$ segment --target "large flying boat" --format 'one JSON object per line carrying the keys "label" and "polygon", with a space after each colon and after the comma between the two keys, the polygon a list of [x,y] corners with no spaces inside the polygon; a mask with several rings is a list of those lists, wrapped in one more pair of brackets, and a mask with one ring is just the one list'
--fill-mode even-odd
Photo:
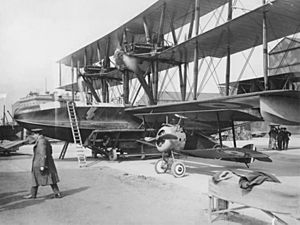
{"label": "large flying boat", "polygon": [[[156,137],[156,141],[160,142],[175,139],[171,129],[167,129],[171,135],[164,135],[160,138],[158,133],[176,113],[180,118],[185,117],[184,124],[185,140],[180,149],[181,153],[185,149],[213,148],[216,144],[207,136],[229,129],[234,129],[235,123],[257,121],[267,121],[281,124],[300,125],[300,120],[298,115],[300,94],[298,87],[291,89],[287,86],[283,89],[270,87],[272,77],[268,75],[268,43],[300,31],[300,3],[296,0],[277,0],[268,2],[235,18],[232,17],[233,0],[217,0],[213,1],[201,0],[159,0],[137,16],[108,34],[59,60],[60,81],[62,74],[62,66],[69,67],[75,82],[64,87],[72,91],[71,99],[54,99],[29,110],[23,110],[21,106],[14,113],[15,120],[26,129],[43,128],[45,135],[70,142],[74,141],[78,138],[95,152],[108,155],[107,149],[118,149],[119,152],[140,150],[142,154],[149,145],[144,143],[145,137]],[[260,45],[263,45],[263,90],[232,95],[230,91],[230,75],[231,55]],[[226,58],[226,81],[223,96],[207,99],[199,97],[199,61],[206,58]],[[180,97],[180,103],[162,104],[159,98],[164,86],[170,84],[165,80],[171,68],[176,70],[177,87]],[[228,20],[208,30],[200,32],[202,18],[216,17],[216,12],[224,12],[224,8],[228,8]],[[144,106],[137,105],[136,101],[142,93],[148,98],[148,104]],[[113,101],[113,91],[119,93],[119,101]],[[228,154],[231,158],[243,162],[237,154]],[[189,100],[188,83],[191,83],[192,100]],[[253,157],[247,153],[245,163]],[[82,101],[75,101],[79,95]],[[174,146],[170,145],[169,150],[173,150]],[[218,155],[219,158],[227,158],[222,155]],[[189,67],[194,68],[190,72]]]}

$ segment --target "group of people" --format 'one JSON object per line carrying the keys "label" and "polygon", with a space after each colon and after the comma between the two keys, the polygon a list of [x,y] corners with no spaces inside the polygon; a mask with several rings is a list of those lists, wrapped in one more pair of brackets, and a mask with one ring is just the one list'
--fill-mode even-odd
{"label": "group of people", "polygon": [[282,150],[287,150],[288,148],[290,138],[291,134],[285,127],[281,127],[271,126],[271,128],[269,132],[269,148],[273,149]]}

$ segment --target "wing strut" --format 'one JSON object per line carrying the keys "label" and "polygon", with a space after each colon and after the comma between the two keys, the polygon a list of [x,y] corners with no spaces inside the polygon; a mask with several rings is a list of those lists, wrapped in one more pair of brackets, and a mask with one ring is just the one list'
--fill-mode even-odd
{"label": "wing strut", "polygon": [[[194,51],[194,71],[193,83],[194,87],[193,94],[193,100],[197,100],[197,93],[198,77],[199,73],[198,72],[199,60],[198,62],[199,54],[198,45],[198,41],[196,41],[195,46],[196,44]],[[199,18],[200,10],[200,4],[199,0],[195,0],[195,35],[196,37],[199,33],[199,24],[200,16]]]}
{"label": "wing strut", "polygon": [[145,80],[144,76],[138,73],[136,75],[140,83],[147,95],[149,99],[150,105],[154,105],[155,103],[152,92],[147,83]]}
{"label": "wing strut", "polygon": [[[227,32],[229,37],[228,38],[227,55],[226,72],[226,96],[230,95],[229,94],[229,90],[230,76],[231,71],[230,70],[231,59],[230,42],[230,28],[228,25],[228,32]],[[233,20],[232,19],[232,0],[229,0],[228,3],[228,16],[227,21]]]}
{"label": "wing strut", "polygon": [[[265,90],[267,90],[269,89],[268,84],[268,46],[267,25],[266,11],[267,10],[263,9],[263,64],[264,82],[264,86]],[[266,4],[266,0],[263,0],[263,4],[265,5]]]}
{"label": "wing strut", "polygon": [[234,148],[236,148],[236,142],[235,129],[234,122],[232,119],[231,124],[232,128],[233,140]]}
{"label": "wing strut", "polygon": [[222,138],[220,126],[220,121],[219,114],[220,113],[216,112],[217,118],[218,132],[219,135],[220,147],[223,148]]}

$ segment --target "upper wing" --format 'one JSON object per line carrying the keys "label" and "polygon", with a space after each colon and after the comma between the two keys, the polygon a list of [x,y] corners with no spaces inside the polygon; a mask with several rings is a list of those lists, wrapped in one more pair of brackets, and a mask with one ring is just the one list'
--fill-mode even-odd
{"label": "upper wing", "polygon": [[165,59],[176,62],[190,62],[194,60],[194,52],[189,50],[196,48],[196,42],[198,42],[199,58],[210,56],[220,58],[226,56],[229,46],[231,54],[233,54],[262,44],[263,26],[263,11],[266,10],[267,24],[268,29],[267,36],[268,42],[296,33],[300,31],[300,1],[296,0],[285,0],[283,1],[276,1],[270,4],[265,5],[232,20],[214,29],[210,30],[176,46],[175,46],[164,51],[157,57],[162,60]]}
{"label": "upper wing", "polygon": [[[92,64],[99,61],[99,55],[102,60],[104,56],[112,56],[116,48],[120,47],[123,37],[124,30],[126,31],[127,39],[131,41],[146,43],[145,36],[144,23],[147,23],[150,34],[165,34],[171,32],[171,28],[170,23],[176,29],[183,26],[191,21],[193,13],[195,2],[194,0],[159,0],[143,12],[110,33],[63,58],[59,62],[67,66],[71,66],[72,58],[76,66],[78,62],[80,67],[84,66],[85,56],[87,61]],[[208,0],[199,0],[201,5],[200,10],[200,17],[208,13],[229,1],[227,0],[216,0],[212,1]],[[160,20],[163,8],[165,13],[163,25],[160,30]]]}

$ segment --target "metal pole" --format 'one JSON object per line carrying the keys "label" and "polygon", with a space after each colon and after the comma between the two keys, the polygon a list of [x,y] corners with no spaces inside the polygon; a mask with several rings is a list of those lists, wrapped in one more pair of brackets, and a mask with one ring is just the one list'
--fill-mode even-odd
{"label": "metal pole", "polygon": [[[267,30],[266,12],[264,9],[263,14],[263,66],[264,82],[264,86],[265,90],[267,90],[269,89],[268,84],[268,53]],[[266,0],[263,0],[263,5],[267,4],[266,3]]]}

